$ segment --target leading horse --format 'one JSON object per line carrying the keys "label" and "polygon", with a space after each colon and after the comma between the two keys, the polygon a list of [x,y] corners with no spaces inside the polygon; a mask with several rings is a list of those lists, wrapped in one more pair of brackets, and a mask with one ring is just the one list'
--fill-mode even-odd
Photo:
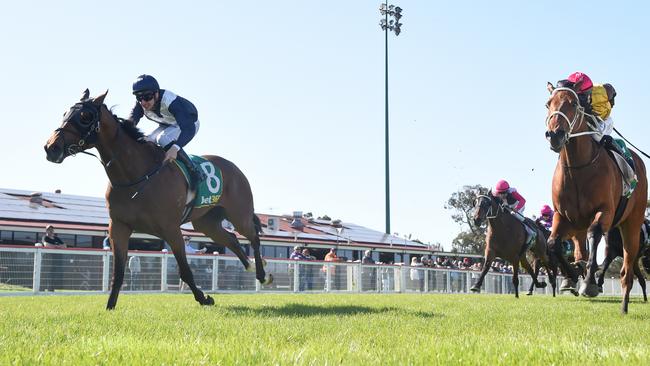
{"label": "leading horse", "polygon": [[[103,103],[108,91],[91,99],[87,88],[80,99],[64,116],[62,125],[54,131],[45,146],[48,161],[60,163],[67,157],[92,148],[96,148],[109,179],[109,184],[105,195],[109,212],[109,234],[114,254],[113,279],[107,309],[114,309],[123,281],[128,252],[128,241],[134,230],[156,236],[169,243],[178,264],[180,277],[190,287],[196,301],[203,305],[213,305],[214,301],[210,296],[206,296],[196,285],[186,258],[184,242],[180,226],[183,222],[183,214],[189,193],[185,179],[180,169],[174,163],[163,163],[164,151],[159,147],[143,139],[143,135],[135,126],[114,116]],[[194,229],[204,233],[215,242],[224,244],[236,254],[247,271],[252,271],[252,266],[234,234],[227,231],[222,227],[222,221],[227,218],[238,232],[249,240],[254,251],[256,278],[263,284],[272,283],[272,276],[265,273],[260,252],[260,241],[261,223],[254,213],[253,198],[248,180],[232,162],[216,156],[203,156],[222,172],[222,194],[216,206],[196,208],[185,221],[191,221]]]}
{"label": "leading horse", "polygon": [[[617,226],[620,230],[623,244],[624,256],[621,278],[623,293],[621,308],[623,314],[628,312],[629,295],[633,284],[633,268],[639,249],[639,236],[645,213],[647,194],[646,170],[642,160],[633,153],[638,183],[629,200],[623,196],[623,182],[617,166],[604,147],[593,139],[592,135],[600,133],[593,122],[593,117],[587,114],[578,97],[577,90],[580,90],[580,82],[574,85],[555,87],[548,82],[548,89],[551,95],[547,103],[548,112],[546,120],[547,129],[546,136],[552,150],[560,154],[552,180],[552,198],[555,210],[551,232],[548,242],[550,248],[558,253],[561,241],[569,237],[573,238],[576,245],[576,260],[582,260],[585,254],[585,243],[576,239],[586,233],[589,246],[589,255],[587,275],[579,291],[583,296],[598,296],[598,288],[594,275],[598,267],[596,261],[597,246],[604,234]],[[573,281],[577,281],[577,274],[565,261],[561,261],[564,270]]]}

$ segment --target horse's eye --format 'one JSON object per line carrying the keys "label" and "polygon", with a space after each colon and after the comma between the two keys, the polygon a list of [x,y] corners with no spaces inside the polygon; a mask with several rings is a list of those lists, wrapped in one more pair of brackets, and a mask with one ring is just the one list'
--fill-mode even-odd
{"label": "horse's eye", "polygon": [[80,120],[82,124],[87,125],[93,122],[94,117],[92,113],[86,111],[82,111],[80,114]]}
{"label": "horse's eye", "polygon": [[550,104],[548,101],[545,105],[545,106],[548,110],[550,108]]}

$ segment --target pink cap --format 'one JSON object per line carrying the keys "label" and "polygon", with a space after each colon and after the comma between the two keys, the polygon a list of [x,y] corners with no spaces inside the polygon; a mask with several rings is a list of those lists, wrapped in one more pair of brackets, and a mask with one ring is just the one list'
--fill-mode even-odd
{"label": "pink cap", "polygon": [[573,83],[576,84],[581,82],[580,89],[576,91],[579,93],[583,93],[589,91],[593,86],[593,84],[590,78],[585,74],[581,72],[575,72],[568,76],[567,80],[568,80]]}
{"label": "pink cap", "polygon": [[553,214],[553,211],[549,205],[543,205],[540,212],[542,216],[548,216]]}
{"label": "pink cap", "polygon": [[504,193],[508,191],[510,187],[507,181],[502,179],[503,180],[499,180],[495,186],[495,192],[498,194]]}

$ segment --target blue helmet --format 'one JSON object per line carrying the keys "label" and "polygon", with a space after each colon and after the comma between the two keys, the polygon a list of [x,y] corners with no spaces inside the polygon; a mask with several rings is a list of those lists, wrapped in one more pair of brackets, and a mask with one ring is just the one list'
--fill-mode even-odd
{"label": "blue helmet", "polygon": [[147,91],[157,91],[160,89],[158,83],[154,77],[150,75],[143,74],[139,76],[133,84],[133,94],[136,94],[140,92]]}

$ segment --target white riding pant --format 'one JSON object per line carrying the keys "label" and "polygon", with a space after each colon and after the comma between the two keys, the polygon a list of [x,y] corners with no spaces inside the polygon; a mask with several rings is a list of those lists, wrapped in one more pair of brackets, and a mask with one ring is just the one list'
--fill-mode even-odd
{"label": "white riding pant", "polygon": [[600,141],[604,135],[611,135],[611,134],[613,130],[613,120],[610,115],[608,118],[604,120],[598,119],[598,129],[600,133],[601,134],[593,134],[592,137],[593,137],[595,141],[600,142]]}
{"label": "white riding pant", "polygon": [[[160,126],[146,136],[146,139],[155,143],[162,147],[164,147],[173,142],[177,141],[177,140],[181,133],[181,128],[177,125],[158,125]],[[198,131],[200,126],[200,121],[198,120],[194,122],[195,130],[195,136]]]}

